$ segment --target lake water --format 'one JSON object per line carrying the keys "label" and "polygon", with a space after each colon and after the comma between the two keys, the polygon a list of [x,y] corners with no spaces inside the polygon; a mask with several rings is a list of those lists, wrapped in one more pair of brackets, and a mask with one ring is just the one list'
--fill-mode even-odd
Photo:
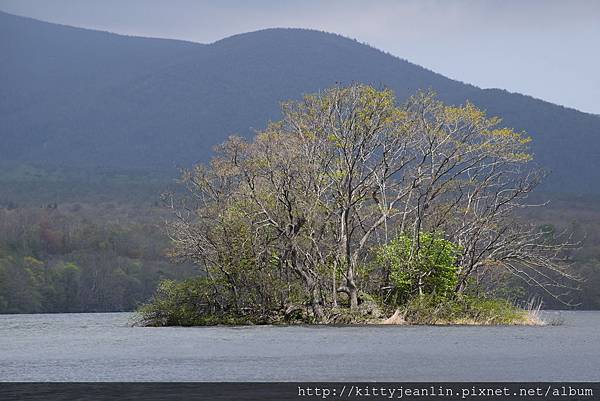
{"label": "lake water", "polygon": [[411,326],[327,327],[287,326],[175,328],[153,328],[131,327],[129,313],[90,314],[0,315],[0,381],[329,381],[492,381],[600,381],[600,311],[581,312],[546,312],[545,317],[552,320],[559,315],[565,322],[560,326],[530,327],[424,327]]}

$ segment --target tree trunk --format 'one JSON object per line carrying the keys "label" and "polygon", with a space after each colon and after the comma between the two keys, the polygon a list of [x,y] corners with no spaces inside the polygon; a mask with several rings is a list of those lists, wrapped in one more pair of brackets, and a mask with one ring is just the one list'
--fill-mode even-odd
{"label": "tree trunk", "polygon": [[349,209],[347,209],[342,212],[341,221],[340,252],[343,256],[344,261],[346,265],[346,285],[350,301],[350,310],[356,310],[358,306],[358,292],[354,277],[355,271],[355,263],[352,256],[351,245],[350,243],[351,239],[349,233]]}
{"label": "tree trunk", "polygon": [[337,286],[336,282],[337,268],[337,264],[334,260],[333,266],[332,283],[332,304],[333,308],[337,308],[338,307],[337,298]]}
{"label": "tree trunk", "polygon": [[348,285],[350,301],[350,309],[355,311],[358,307],[358,290],[355,285],[352,281],[352,285],[349,280]]}
{"label": "tree trunk", "polygon": [[354,272],[355,274],[355,264],[352,258],[348,256],[347,261],[348,265],[346,277],[347,277],[346,282],[346,286],[348,290],[348,294],[350,299],[350,309],[355,310],[358,306],[358,290],[355,281]]}
{"label": "tree trunk", "polygon": [[325,317],[318,293],[318,289],[315,288],[313,291],[312,298],[312,307],[315,318],[316,323],[324,323],[325,321]]}
{"label": "tree trunk", "polygon": [[350,310],[356,310],[358,306],[358,288],[357,288],[354,275],[356,270],[355,268],[357,264],[354,258],[350,257],[348,262],[349,266],[347,276],[347,283],[348,293],[350,300]]}

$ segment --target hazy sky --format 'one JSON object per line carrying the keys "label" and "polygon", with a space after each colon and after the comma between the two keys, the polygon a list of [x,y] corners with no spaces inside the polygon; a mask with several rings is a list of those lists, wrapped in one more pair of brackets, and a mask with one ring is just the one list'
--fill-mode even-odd
{"label": "hazy sky", "polygon": [[450,77],[486,88],[495,87],[523,93],[581,110],[600,114],[600,0],[415,0],[411,1],[391,0],[300,0],[296,1],[274,0],[228,0],[210,1],[188,0],[0,0],[0,10],[52,22],[134,35],[182,39],[208,43],[233,34],[271,27],[304,27],[339,33],[366,43]]}

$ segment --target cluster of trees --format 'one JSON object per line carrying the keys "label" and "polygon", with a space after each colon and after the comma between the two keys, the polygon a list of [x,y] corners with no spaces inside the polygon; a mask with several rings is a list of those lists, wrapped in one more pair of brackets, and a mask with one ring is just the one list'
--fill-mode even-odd
{"label": "cluster of trees", "polygon": [[543,175],[530,165],[529,138],[501,125],[499,118],[490,118],[470,103],[458,107],[445,105],[431,93],[422,91],[398,107],[392,92],[358,84],[328,90],[282,106],[282,120],[271,123],[250,142],[234,136],[219,147],[210,165],[198,165],[183,174],[182,180],[191,196],[164,195],[177,217],[168,226],[173,258],[193,261],[204,270],[204,278],[196,282],[196,307],[208,314],[265,317],[301,303],[309,304],[315,321],[327,321],[330,312],[343,305],[355,312],[366,298],[397,305],[423,295],[447,298],[493,282],[501,271],[535,285],[544,292],[562,300],[578,279],[568,271],[567,258],[573,246],[550,230],[518,220],[516,212],[532,205],[526,200]]}
{"label": "cluster of trees", "polygon": [[87,312],[121,311],[134,309],[153,294],[159,281],[164,279],[189,277],[195,270],[188,266],[175,267],[163,254],[168,242],[160,228],[155,224],[144,221],[143,213],[153,211],[147,208],[143,210],[111,204],[51,204],[45,207],[20,207],[0,208],[0,313]]}

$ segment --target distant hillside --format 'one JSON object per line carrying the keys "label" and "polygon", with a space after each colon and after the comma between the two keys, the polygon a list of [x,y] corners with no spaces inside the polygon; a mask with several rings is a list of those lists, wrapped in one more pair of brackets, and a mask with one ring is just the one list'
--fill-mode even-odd
{"label": "distant hillside", "polygon": [[455,81],[352,40],[328,33],[295,29],[273,29],[238,35],[207,45],[179,41],[131,37],[57,25],[0,13],[0,160],[4,162],[88,167],[93,166],[154,169],[188,164],[209,158],[211,148],[232,133],[247,135],[264,126],[266,121],[278,118],[278,102],[339,83],[359,81],[392,88],[401,101],[420,88],[433,88],[448,102],[461,103],[468,99],[492,114],[502,116],[506,125],[525,130],[534,138],[533,148],[538,162],[551,173],[546,189],[575,192],[600,192],[600,138],[600,117],[565,108],[529,97],[500,90],[485,90]]}

